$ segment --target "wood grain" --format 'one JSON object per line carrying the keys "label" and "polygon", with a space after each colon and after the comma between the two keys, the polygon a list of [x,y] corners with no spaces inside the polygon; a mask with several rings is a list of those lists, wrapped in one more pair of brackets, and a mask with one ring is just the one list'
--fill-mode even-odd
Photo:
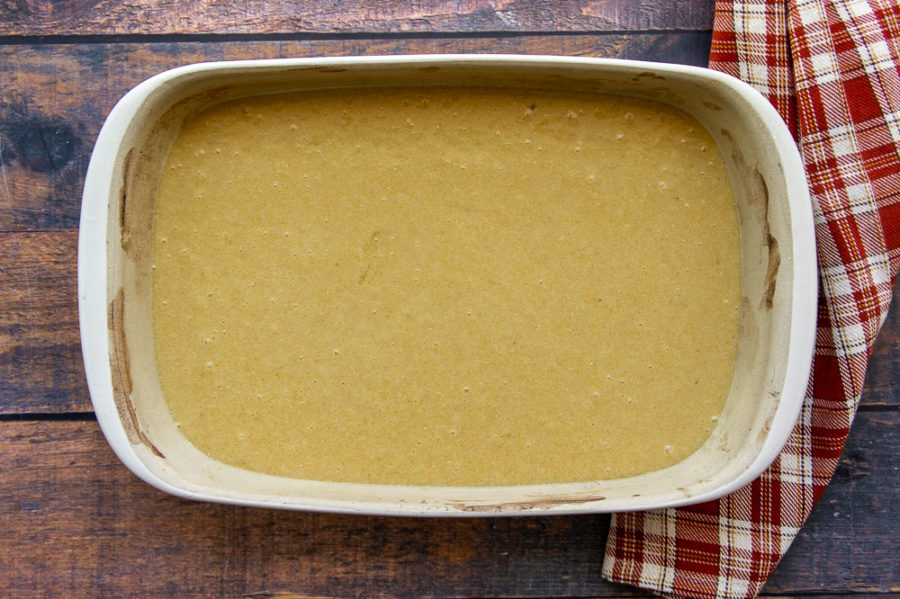
{"label": "wood grain", "polygon": [[900,435],[900,411],[863,411],[858,413],[835,475],[786,556],[766,586],[766,591],[773,593],[814,593],[843,590],[868,593],[900,592],[900,537],[895,532],[900,529]]}
{"label": "wood grain", "polygon": [[92,146],[107,113],[121,96],[140,81],[167,69],[194,62],[264,58],[435,53],[492,53],[553,54],[626,58],[704,64],[709,51],[710,35],[696,33],[593,36],[539,36],[516,38],[345,40],[191,43],[26,45],[0,46],[0,81],[4,82],[0,101],[0,158],[6,182],[7,201],[0,203],[0,230],[77,229],[81,190]]}
{"label": "wood grain", "polygon": [[899,279],[893,290],[893,301],[889,313],[874,347],[868,367],[864,386],[862,404],[866,406],[877,407],[900,407],[900,341],[900,283]]}
{"label": "wood grain", "polygon": [[0,233],[0,368],[0,413],[9,414],[86,411],[91,409],[85,381],[78,326],[76,286],[77,232]]}
{"label": "wood grain", "polygon": [[[49,231],[21,233],[0,233],[0,325],[0,414],[58,413],[90,411],[91,407],[85,383],[80,344],[76,295],[77,231]],[[895,305],[890,312],[874,348],[861,403],[862,409],[897,408],[900,404],[900,395],[896,392],[900,370],[900,309]],[[900,282],[895,287],[895,296],[900,294]]]}
{"label": "wood grain", "polygon": [[600,587],[599,564],[609,518],[601,517],[476,520],[421,520],[281,512],[196,503],[169,497],[140,482],[123,468],[106,446],[94,422],[0,423],[0,445],[4,447],[3,495],[14,500],[0,501],[0,522],[6,525],[0,540],[0,559],[30,564],[29,568],[0,568],[0,595],[16,589],[40,589],[47,595],[71,597],[230,597],[279,592],[326,596],[490,596],[510,593],[523,596],[579,594],[580,589]]}
{"label": "wood grain", "polygon": [[[0,478],[0,526],[0,594],[19,595],[28,588],[49,596],[147,596],[236,597],[290,592],[304,596],[441,597],[511,596],[515,597],[614,596],[641,594],[600,580],[600,567],[608,525],[608,516],[544,517],[446,520],[372,517],[283,512],[190,502],[165,495],[132,477],[110,452],[95,422],[0,422],[0,445],[5,449]],[[770,593],[812,593],[824,588],[833,593],[890,591],[898,579],[900,506],[897,493],[878,493],[878,488],[897,488],[897,455],[900,445],[898,413],[860,415],[838,474],[766,591]]]}
{"label": "wood grain", "polygon": [[243,34],[304,33],[328,34],[406,32],[452,33],[497,32],[580,32],[646,30],[710,30],[712,25],[713,0],[658,2],[636,2],[628,0],[423,0],[416,2],[396,2],[389,0],[313,1],[269,0],[259,2],[196,0],[152,0],[143,2],[71,0],[20,0],[0,3],[0,35],[11,36],[55,35],[64,32],[76,35],[215,33]]}

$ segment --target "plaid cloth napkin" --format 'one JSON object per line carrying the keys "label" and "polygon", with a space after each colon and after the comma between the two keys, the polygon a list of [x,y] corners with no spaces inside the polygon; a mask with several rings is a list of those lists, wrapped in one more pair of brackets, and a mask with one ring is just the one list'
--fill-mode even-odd
{"label": "plaid cloth napkin", "polygon": [[768,97],[791,128],[801,148],[814,207],[820,278],[817,337],[812,373],[800,419],[780,457],[756,482],[718,501],[686,508],[614,516],[602,571],[606,578],[677,596],[735,598],[756,596],[790,545],[835,470],[859,401],[871,348],[887,313],[900,258],[900,5],[895,0],[752,0],[744,2],[717,1],[710,67],[740,77]]}

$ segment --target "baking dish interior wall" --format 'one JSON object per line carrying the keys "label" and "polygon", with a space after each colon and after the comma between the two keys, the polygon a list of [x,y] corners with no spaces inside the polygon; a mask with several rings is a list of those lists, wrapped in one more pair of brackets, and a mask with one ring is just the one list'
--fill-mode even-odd
{"label": "baking dish interior wall", "polygon": [[[420,86],[494,86],[625,94],[671,103],[695,115],[718,141],[730,172],[739,209],[742,255],[742,330],[736,373],[722,423],[704,449],[702,459],[689,466],[692,471],[746,468],[746,461],[728,461],[737,454],[748,453],[746,447],[760,443],[773,409],[760,410],[761,394],[769,387],[778,388],[784,368],[772,359],[772,346],[788,343],[781,328],[789,316],[771,294],[785,293],[788,286],[777,283],[789,273],[790,225],[786,212],[770,213],[768,190],[782,188],[777,179],[784,175],[761,155],[767,149],[764,132],[750,130],[741,119],[728,119],[723,104],[735,101],[727,91],[710,83],[698,90],[696,81],[652,73],[614,72],[599,75],[589,68],[516,65],[497,70],[483,64],[444,64],[439,66],[369,65],[340,68],[307,67],[256,72],[237,69],[234,73],[199,73],[175,80],[157,90],[145,103],[128,133],[117,163],[123,183],[117,206],[109,212],[121,217],[110,225],[111,276],[108,291],[113,329],[113,372],[121,373],[116,389],[117,403],[138,444],[145,444],[148,452],[188,479],[204,480],[202,458],[180,434],[167,409],[157,378],[153,347],[151,297],[153,201],[165,155],[185,119],[212,104],[249,95],[329,88]],[[773,252],[779,252],[773,278]],[[764,370],[752,367],[762,361],[768,365]]]}

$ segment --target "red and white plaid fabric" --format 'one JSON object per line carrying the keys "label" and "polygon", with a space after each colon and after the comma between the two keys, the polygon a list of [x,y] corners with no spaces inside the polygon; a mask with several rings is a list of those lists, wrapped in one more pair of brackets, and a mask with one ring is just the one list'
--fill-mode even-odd
{"label": "red and white plaid fabric", "polygon": [[801,148],[814,206],[820,281],[817,338],[812,373],[800,419],[781,455],[757,481],[721,500],[686,508],[614,516],[602,572],[609,579],[676,596],[732,598],[756,596],[790,545],[835,470],[859,400],[872,345],[887,313],[900,258],[900,4],[893,0],[752,0],[744,2],[717,1],[710,67],[741,78],[767,96],[791,128]]}

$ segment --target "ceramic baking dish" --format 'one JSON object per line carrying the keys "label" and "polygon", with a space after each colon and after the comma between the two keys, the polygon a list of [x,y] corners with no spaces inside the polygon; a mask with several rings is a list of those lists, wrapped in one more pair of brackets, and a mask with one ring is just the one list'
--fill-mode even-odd
{"label": "ceramic baking dish", "polygon": [[[814,336],[817,286],[812,214],[801,159],[786,127],[764,97],[734,78],[701,68],[603,59],[486,55],[297,59],[196,64],[167,71],[135,87],[113,108],[96,142],[85,182],[79,238],[78,279],[81,334],[88,384],[99,423],[115,453],[138,477],[169,493],[195,499],[277,508],[406,515],[467,515],[604,512],[658,508],[705,501],[733,491],[757,477],[779,453],[798,417],[809,373]],[[496,487],[424,487],[369,485],[300,480],[245,471],[207,458],[182,436],[167,409],[156,374],[150,308],[153,189],[168,147],[184,118],[213,103],[245,95],[300,90],[375,86],[508,86],[621,94],[667,102],[692,114],[712,133],[726,161],[738,204],[742,259],[742,314],[737,363],[724,412],[702,449],[668,469],[627,478],[581,483]]]}

